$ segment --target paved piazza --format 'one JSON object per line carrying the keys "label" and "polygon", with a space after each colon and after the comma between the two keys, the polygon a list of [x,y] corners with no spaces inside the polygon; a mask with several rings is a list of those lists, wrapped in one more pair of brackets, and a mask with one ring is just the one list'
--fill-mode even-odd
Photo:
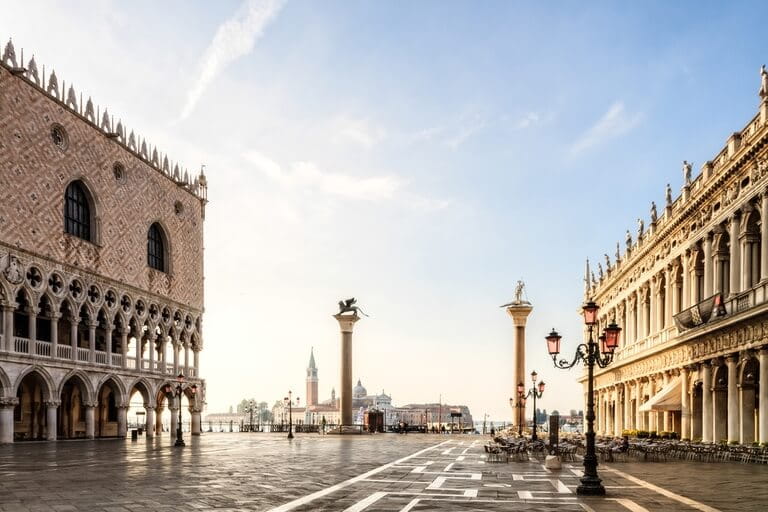
{"label": "paved piazza", "polygon": [[679,462],[655,463],[620,463],[600,466],[609,495],[605,498],[582,499],[573,493],[580,474],[580,463],[566,463],[561,471],[549,472],[538,461],[499,463],[486,463],[480,436],[385,435],[345,437],[302,435],[290,442],[281,434],[222,434],[193,438],[185,449],[177,449],[169,445],[168,437],[153,441],[75,441],[52,443],[19,443],[0,447],[0,511],[132,511],[193,509],[197,510],[358,511],[505,510],[618,511],[697,510],[707,512],[719,510],[757,511],[766,509],[768,466],[731,463],[712,464]]}

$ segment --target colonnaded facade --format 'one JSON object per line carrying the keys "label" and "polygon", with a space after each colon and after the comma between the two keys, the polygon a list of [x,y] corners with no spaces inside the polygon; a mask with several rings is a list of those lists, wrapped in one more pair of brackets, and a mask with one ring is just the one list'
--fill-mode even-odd
{"label": "colonnaded facade", "polygon": [[599,263],[597,279],[587,266],[585,297],[594,299],[601,308],[601,327],[614,319],[623,328],[621,344],[610,367],[596,372],[595,395],[598,433],[619,435],[624,429],[677,432],[682,438],[712,442],[768,443],[768,242],[768,71],[761,69],[760,110],[743,129],[730,135],[724,148],[692,178],[691,164],[683,161],[683,184],[680,196],[673,200],[669,184],[661,213],[652,202],[649,229],[639,220],[635,240],[628,231],[624,253],[617,248],[614,260],[605,254],[606,269]]}
{"label": "colonnaded facade", "polygon": [[[26,64],[9,40],[0,59],[0,323],[0,443],[32,439],[124,437],[127,431],[127,411],[131,396],[138,393],[146,410],[147,436],[161,433],[161,413],[166,406],[177,412],[182,401],[191,409],[193,434],[199,434],[205,386],[198,373],[202,336],[203,288],[203,223],[207,192],[206,176],[191,177],[118,121],[58,79],[54,71],[41,72],[33,56]],[[168,392],[181,372],[201,391],[195,394],[189,386],[180,402]],[[172,414],[171,432],[175,432],[176,414]]]}

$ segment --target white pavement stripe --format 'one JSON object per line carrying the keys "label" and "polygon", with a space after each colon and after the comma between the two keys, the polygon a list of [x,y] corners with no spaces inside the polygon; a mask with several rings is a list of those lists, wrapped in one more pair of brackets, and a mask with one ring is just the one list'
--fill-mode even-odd
{"label": "white pavement stripe", "polygon": [[400,510],[400,512],[409,512],[417,503],[418,505],[419,500],[420,499],[416,498],[412,500],[407,504],[407,505]]}
{"label": "white pavement stripe", "polygon": [[639,505],[633,501],[628,499],[616,499],[610,498],[614,501],[620,504],[626,508],[633,512],[650,512],[646,508]]}
{"label": "white pavement stripe", "polygon": [[344,512],[360,512],[383,497],[387,495],[387,492],[375,492],[366,498],[351,506],[345,509]]}
{"label": "white pavement stripe", "polygon": [[388,469],[393,466],[401,463],[441,446],[452,441],[445,441],[436,445],[424,449],[393,462],[389,463],[347,480],[316,492],[271,509],[270,512],[286,512],[307,504],[317,499],[337,491]]}
{"label": "white pavement stripe", "polygon": [[605,471],[612,472],[632,482],[654,491],[660,494],[703,512],[721,512],[720,510],[681,495],[675,493],[628,474],[615,469],[606,469]]}

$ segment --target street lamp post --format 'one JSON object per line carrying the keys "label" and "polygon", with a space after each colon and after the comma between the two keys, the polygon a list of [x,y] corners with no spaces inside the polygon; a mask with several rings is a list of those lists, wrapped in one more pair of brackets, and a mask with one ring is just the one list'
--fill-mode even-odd
{"label": "street lamp post", "polygon": [[563,369],[570,369],[581,361],[587,366],[588,374],[586,452],[584,459],[584,474],[577,489],[577,495],[605,495],[605,489],[597,472],[598,460],[595,452],[594,411],[594,365],[605,369],[612,361],[614,352],[618,345],[621,328],[615,323],[615,319],[603,330],[603,334],[598,337],[600,345],[594,340],[593,333],[598,323],[597,317],[598,305],[590,300],[582,307],[585,323],[588,329],[588,341],[577,346],[574,358],[570,362],[564,359],[557,360],[560,349],[561,336],[554,330],[546,337],[549,354],[552,356],[555,367]]}
{"label": "street lamp post", "polygon": [[[524,386],[521,382],[518,385],[517,401],[513,398],[509,398],[509,402],[510,406],[516,409],[525,408],[527,400],[523,393]],[[519,422],[518,427],[518,436],[521,437],[523,436],[523,424]],[[516,414],[516,418],[520,417],[524,417],[524,413],[522,414]]]}
{"label": "street lamp post", "polygon": [[[289,416],[288,435],[288,439],[293,439],[294,436],[292,430],[292,407],[293,403],[292,396],[292,391],[289,390],[288,397],[285,397],[284,400],[287,404],[289,409]],[[300,400],[298,396],[295,401],[298,406],[299,399]]]}
{"label": "street lamp post", "polygon": [[255,404],[254,400],[250,400],[244,412],[248,412],[249,414],[249,422],[248,429],[249,433],[254,431],[253,426],[253,416]]}
{"label": "street lamp post", "polygon": [[525,386],[522,382],[518,383],[517,389],[519,397],[523,399],[523,403],[525,403],[525,399],[532,397],[533,399],[533,423],[531,440],[533,441],[537,440],[537,428],[536,405],[536,399],[542,397],[545,386],[545,382],[540,381],[537,386],[536,381],[538,374],[534,370],[531,375],[533,387],[528,390],[527,394],[523,395]]}
{"label": "street lamp post", "polygon": [[170,384],[166,385],[164,390],[166,395],[175,396],[178,401],[178,422],[177,426],[175,446],[180,447],[186,446],[182,435],[182,418],[181,397],[185,389],[189,389],[194,397],[195,393],[196,395],[197,387],[195,383],[190,386],[184,386],[185,376],[180,373],[177,378],[177,384],[174,390]]}

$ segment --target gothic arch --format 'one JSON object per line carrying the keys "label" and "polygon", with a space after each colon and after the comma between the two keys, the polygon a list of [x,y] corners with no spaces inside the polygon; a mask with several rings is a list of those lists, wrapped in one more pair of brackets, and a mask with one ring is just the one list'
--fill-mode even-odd
{"label": "gothic arch", "polygon": [[63,231],[66,232],[66,220],[65,222],[67,203],[67,191],[73,184],[77,184],[84,194],[89,208],[90,222],[90,232],[87,241],[99,245],[101,238],[101,229],[100,231],[102,206],[97,194],[94,193],[95,187],[88,177],[84,175],[80,175],[75,177],[66,183],[63,188],[61,208]]}
{"label": "gothic arch", "polygon": [[14,389],[11,385],[10,380],[4,370],[0,366],[0,397],[12,397],[11,391]]}
{"label": "gothic arch", "polygon": [[36,365],[25,368],[19,375],[18,375],[14,384],[13,389],[17,392],[24,378],[33,373],[37,375],[45,385],[45,400],[55,400],[53,392],[56,388],[54,381],[50,374],[43,367]]}
{"label": "gothic arch", "polygon": [[129,402],[132,395],[134,391],[138,392],[143,398],[145,405],[152,407],[156,407],[156,397],[152,394],[153,387],[143,376],[133,381],[128,388],[128,398]]}
{"label": "gothic arch", "polygon": [[112,374],[108,374],[100,379],[96,389],[100,390],[106,385],[113,385],[118,394],[119,398],[117,402],[117,406],[127,405],[129,397],[127,395],[125,387],[120,379],[116,376]]}
{"label": "gothic arch", "polygon": [[86,402],[93,402],[95,397],[95,393],[90,380],[86,374],[81,370],[75,369],[67,373],[65,377],[61,380],[57,390],[57,396],[61,396],[65,385],[71,380],[79,381],[80,386],[83,392],[84,396]]}
{"label": "gothic arch", "polygon": [[[155,219],[148,224],[147,231],[147,237],[153,228],[156,228],[160,236],[162,248],[163,268],[161,269],[150,266],[148,261],[147,265],[152,268],[170,275],[172,272],[172,243],[169,234],[170,232],[163,221],[160,219]],[[146,255],[149,259],[149,254]]]}

